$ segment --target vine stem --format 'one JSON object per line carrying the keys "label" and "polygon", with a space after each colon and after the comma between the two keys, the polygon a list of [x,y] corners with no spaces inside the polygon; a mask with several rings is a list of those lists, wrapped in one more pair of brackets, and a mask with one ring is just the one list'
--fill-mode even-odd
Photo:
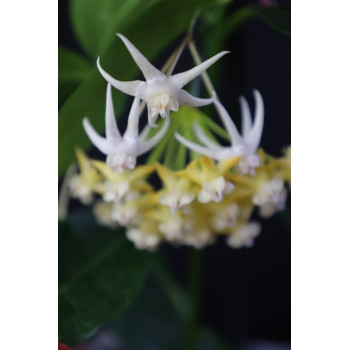
{"label": "vine stem", "polygon": [[[216,93],[213,85],[212,84],[208,74],[205,70],[201,75],[202,78],[208,92],[212,97],[214,97],[218,100],[219,100]],[[196,65],[198,65],[202,63],[199,53],[192,39],[188,42],[188,47],[194,61]]]}
{"label": "vine stem", "polygon": [[189,264],[188,285],[189,295],[190,299],[191,307],[188,320],[186,342],[186,350],[192,350],[196,349],[196,344],[199,332],[200,322],[202,298],[203,272],[203,251],[190,248],[188,249],[189,255]]}

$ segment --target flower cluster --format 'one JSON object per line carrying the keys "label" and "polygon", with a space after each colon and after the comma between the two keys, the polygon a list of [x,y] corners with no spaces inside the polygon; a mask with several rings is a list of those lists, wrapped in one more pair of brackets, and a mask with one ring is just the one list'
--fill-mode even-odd
{"label": "flower cluster", "polygon": [[[217,163],[205,155],[189,163],[183,171],[173,171],[160,164],[138,166],[136,169],[119,173],[108,167],[104,162],[91,160],[78,149],[77,154],[80,169],[79,182],[75,179],[71,181],[71,190],[85,203],[86,193],[90,195],[94,194],[99,197],[94,206],[94,212],[98,221],[102,224],[112,227],[121,226],[126,227],[126,235],[138,248],[153,250],[163,241],[175,244],[181,244],[202,248],[214,242],[219,235],[227,235],[227,245],[235,248],[252,246],[255,237],[260,233],[260,223],[248,221],[256,207],[261,217],[270,217],[275,213],[284,209],[287,192],[286,182],[290,182],[290,167],[288,156],[270,160],[260,148],[257,155],[260,164],[256,169],[254,177],[249,174],[242,174],[235,171],[243,157],[231,158]],[[163,185],[157,190],[146,180],[152,173],[156,173]]]}
{"label": "flower cluster", "polygon": [[[94,200],[94,213],[101,224],[112,227],[121,226],[126,228],[126,236],[140,249],[154,250],[162,242],[192,246],[199,249],[213,243],[219,235],[225,235],[228,246],[235,248],[252,246],[255,238],[260,232],[260,223],[250,220],[256,207],[260,217],[268,217],[284,209],[290,180],[290,147],[282,158],[274,158],[265,154],[259,147],[264,123],[264,110],[263,99],[258,91],[254,91],[256,107],[253,119],[246,99],[240,98],[242,117],[242,135],[238,130],[224,107],[212,91],[212,98],[204,99],[194,97],[181,88],[199,75],[227,52],[222,52],[188,71],[170,76],[165,75],[157,69],[124,37],[119,35],[144,75],[146,81],[121,82],[113,78],[102,69],[98,60],[97,64],[102,75],[107,81],[106,114],[106,138],[100,137],[92,127],[86,117],[83,121],[84,129],[94,145],[107,156],[106,162],[89,159],[80,149],[76,150],[80,173],[71,178],[69,185],[72,196],[80,199],[83,204],[91,204]],[[213,103],[229,137],[230,146],[221,146],[202,122],[189,125],[192,133],[186,133],[186,138],[172,129],[173,121],[169,116],[170,111],[177,111],[180,105],[197,107]],[[185,165],[186,155],[181,170],[174,171],[171,167],[162,165],[159,157],[149,164],[136,166],[137,157],[159,146],[168,134],[195,157],[189,164]],[[115,120],[111,90],[112,86],[134,97],[125,134],[121,136]],[[148,125],[139,135],[140,99],[148,104]],[[165,120],[159,130],[153,130],[159,114]],[[194,135],[201,144],[196,143],[188,135]],[[161,186],[154,186],[156,176]]]}

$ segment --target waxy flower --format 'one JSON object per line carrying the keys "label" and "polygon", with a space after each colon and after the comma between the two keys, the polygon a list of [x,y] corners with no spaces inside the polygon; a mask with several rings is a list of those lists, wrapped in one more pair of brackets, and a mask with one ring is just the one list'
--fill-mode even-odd
{"label": "waxy flower", "polygon": [[158,116],[160,114],[162,118],[169,118],[170,111],[178,111],[179,105],[190,106],[203,106],[213,102],[212,98],[206,99],[198,98],[193,96],[184,90],[182,88],[192,80],[201,74],[219,59],[229,51],[224,51],[216,55],[195,67],[187,71],[173,75],[168,77],[152,65],[138,50],[132,43],[121,34],[117,34],[124,43],[136,63],[145,77],[146,81],[139,80],[127,82],[120,81],[115,79],[102,69],[98,57],[97,66],[102,76],[113,86],[117,89],[129,95],[135,96],[147,102],[148,108],[148,119],[149,125],[154,126]]}
{"label": "waxy flower", "polygon": [[78,161],[80,172],[79,176],[78,173],[72,177],[69,182],[69,189],[72,197],[79,199],[83,204],[88,205],[92,203],[93,199],[93,192],[97,185],[100,178],[96,170],[92,167],[91,163],[88,158],[80,149],[76,149],[76,156]]}
{"label": "waxy flower", "polygon": [[260,165],[260,160],[256,152],[260,142],[263,128],[264,118],[264,107],[262,97],[258,91],[254,89],[254,94],[256,103],[255,118],[253,123],[247,101],[242,96],[240,99],[242,118],[242,137],[239,133],[234,123],[226,110],[216,98],[214,102],[220,116],[230,137],[231,142],[231,146],[225,147],[219,145],[215,143],[203,132],[198,125],[194,124],[194,129],[197,137],[205,146],[199,145],[186,139],[177,133],[175,136],[177,140],[193,151],[198,153],[220,161],[239,156],[243,157],[237,165],[238,170],[244,174],[255,175],[255,168]]}
{"label": "waxy flower", "polygon": [[278,178],[274,178],[269,181],[263,182],[260,186],[258,190],[252,198],[252,202],[256,205],[260,207],[259,214],[263,217],[271,217],[275,213],[284,209],[287,196],[287,191],[284,185],[283,179]]}
{"label": "waxy flower", "polygon": [[111,84],[107,84],[106,106],[105,119],[106,138],[101,137],[93,128],[87,118],[84,118],[83,123],[84,128],[92,143],[103,153],[107,155],[107,165],[121,174],[126,169],[134,169],[136,164],[136,158],[152,149],[160,140],[166,132],[170,122],[167,119],[159,132],[149,140],[144,140],[145,132],[140,138],[138,133],[139,113],[139,98],[135,98],[129,114],[127,128],[123,136],[120,135],[115,118],[111,90]]}
{"label": "waxy flower", "polygon": [[185,178],[178,177],[174,172],[158,163],[156,167],[157,172],[163,183],[164,187],[158,194],[158,199],[159,203],[165,206],[169,207],[170,213],[173,214],[177,211],[184,208],[194,200],[196,196],[189,180]]}
{"label": "waxy flower", "polygon": [[142,179],[154,171],[154,166],[150,165],[138,166],[136,169],[120,174],[114,171],[103,162],[99,161],[92,161],[94,166],[104,177],[106,181],[100,184],[96,190],[103,198],[107,202],[121,202],[127,199],[136,199],[138,191],[149,192],[152,190],[152,186]]}
{"label": "waxy flower", "polygon": [[224,176],[226,172],[240,160],[240,157],[232,158],[227,161],[221,162],[217,165],[208,157],[202,156],[199,160],[195,160],[187,166],[184,170],[177,172],[177,175],[187,178],[201,187],[197,197],[200,203],[207,203],[211,201],[217,202],[221,202],[225,194],[231,193],[235,187],[233,183],[225,180]]}
{"label": "waxy flower", "polygon": [[244,247],[249,248],[253,246],[255,238],[260,234],[261,230],[261,226],[259,223],[255,222],[249,222],[251,223],[243,224],[232,232],[227,238],[226,242],[230,247],[235,248],[240,248]]}

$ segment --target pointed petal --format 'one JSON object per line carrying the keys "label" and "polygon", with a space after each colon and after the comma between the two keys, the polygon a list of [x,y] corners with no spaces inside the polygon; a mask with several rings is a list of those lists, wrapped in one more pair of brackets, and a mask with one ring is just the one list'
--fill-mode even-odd
{"label": "pointed petal", "polygon": [[83,120],[83,126],[85,130],[86,133],[96,148],[97,148],[103,153],[107,155],[111,152],[112,148],[110,143],[104,138],[99,135],[91,125],[87,117],[86,119],[86,116]]}
{"label": "pointed petal", "polygon": [[214,102],[213,98],[204,99],[202,98],[198,98],[193,96],[186,91],[182,89],[177,92],[177,97],[179,104],[179,105],[197,107],[207,105]]}
{"label": "pointed petal", "polygon": [[109,82],[107,85],[106,101],[105,120],[106,137],[108,141],[112,139],[117,140],[121,140],[121,136],[119,131],[117,125],[115,117],[113,104],[111,88],[111,84]]}
{"label": "pointed petal", "polygon": [[166,188],[171,190],[175,186],[177,177],[176,177],[175,173],[168,168],[158,163],[155,165],[158,176],[159,176]]}
{"label": "pointed petal", "polygon": [[226,129],[229,133],[232,145],[237,144],[242,142],[242,139],[235,125],[224,106],[216,99],[214,102],[218,112]]}
{"label": "pointed petal", "polygon": [[106,165],[106,162],[100,161],[92,161],[93,166],[105,177],[109,180],[113,181],[117,179],[120,179],[121,177],[118,173],[111,168]]}
{"label": "pointed petal", "polygon": [[224,51],[220,53],[203,62],[197,66],[187,71],[169,77],[169,80],[173,86],[177,89],[180,89],[207,69],[225,54],[229,53],[229,51]]}
{"label": "pointed petal", "polygon": [[256,105],[254,123],[253,127],[246,140],[245,141],[255,150],[257,149],[261,139],[263,129],[264,119],[264,106],[262,97],[260,93],[256,90],[254,90],[254,94]]}
{"label": "pointed petal", "polygon": [[243,139],[247,139],[246,138],[251,130],[252,128],[252,119],[249,107],[247,102],[245,98],[241,96],[239,99],[241,109],[242,127],[242,133]]}
{"label": "pointed petal", "polygon": [[78,162],[79,168],[82,173],[90,171],[90,165],[89,160],[85,153],[79,148],[77,148],[75,149],[76,157]]}
{"label": "pointed petal", "polygon": [[157,134],[156,134],[150,139],[141,143],[140,145],[140,149],[137,154],[138,156],[147,152],[151,149],[162,139],[166,132],[170,124],[170,119],[166,119],[162,127],[158,132]]}
{"label": "pointed petal", "polygon": [[140,99],[136,97],[135,96],[128,118],[128,123],[127,128],[124,134],[123,138],[127,138],[129,139],[136,140],[138,137],[138,133],[139,113],[139,109]]}
{"label": "pointed petal", "polygon": [[225,159],[223,160],[218,163],[218,168],[221,176],[222,175],[226,175],[226,173],[242,159],[242,156],[237,156],[237,157]]}
{"label": "pointed petal", "polygon": [[103,69],[100,64],[100,59],[98,56],[97,62],[97,66],[100,72],[104,79],[117,89],[129,95],[141,97],[139,98],[144,99],[146,98],[145,90],[146,92],[146,83],[142,81],[139,80],[133,81],[128,82],[120,81],[114,78],[105,71]]}
{"label": "pointed petal", "polygon": [[155,170],[155,166],[153,165],[141,165],[136,168],[131,172],[128,175],[130,182],[133,182],[146,176],[150,174]]}
{"label": "pointed petal", "polygon": [[210,179],[218,177],[218,172],[216,167],[215,164],[212,159],[205,156],[203,156],[200,158],[200,162],[202,170],[206,178],[206,179]]}
{"label": "pointed petal", "polygon": [[160,71],[151,64],[141,53],[127,38],[122,35],[117,33],[117,34],[121,39],[124,43],[134,60],[142,72],[147,81],[149,81],[153,79],[164,79],[166,76]]}
{"label": "pointed petal", "polygon": [[195,183],[195,184],[202,185],[202,178],[199,170],[194,168],[191,168],[187,167],[186,169],[176,172],[176,175],[187,179]]}
{"label": "pointed petal", "polygon": [[175,132],[175,136],[177,140],[189,149],[195,152],[200,154],[205,155],[211,158],[217,159],[217,152],[214,151],[194,143],[186,139],[179,134]]}
{"label": "pointed petal", "polygon": [[197,123],[193,123],[194,132],[200,141],[209,148],[213,149],[214,150],[220,150],[222,147],[216,143],[206,135],[202,129]]}

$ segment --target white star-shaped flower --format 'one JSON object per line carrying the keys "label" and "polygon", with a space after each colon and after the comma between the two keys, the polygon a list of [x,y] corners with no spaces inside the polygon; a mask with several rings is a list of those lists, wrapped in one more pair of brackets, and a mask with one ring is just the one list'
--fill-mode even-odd
{"label": "white star-shaped flower", "polygon": [[203,146],[195,143],[177,134],[175,136],[179,142],[183,144],[188,148],[198,153],[220,161],[239,156],[243,157],[237,165],[238,170],[244,174],[255,175],[255,168],[260,165],[260,159],[256,152],[261,139],[264,121],[264,106],[262,97],[258,91],[254,89],[254,94],[256,105],[254,123],[253,122],[247,101],[241,96],[240,101],[242,116],[242,137],[239,133],[234,123],[226,110],[216,98],[214,102],[221,118],[230,137],[231,143],[230,147],[224,147],[217,144],[211,140],[197,124],[194,124],[194,128],[197,138],[205,145]]}
{"label": "white star-shaped flower", "polygon": [[144,132],[139,136],[138,128],[139,118],[139,98],[135,98],[129,114],[127,128],[123,136],[119,132],[115,118],[111,90],[111,84],[108,83],[107,87],[106,106],[105,118],[106,128],[106,138],[101,137],[93,128],[87,118],[83,118],[83,125],[86,132],[92,143],[103,153],[107,156],[106,162],[108,166],[121,173],[126,169],[134,169],[136,164],[136,158],[152,149],[160,140],[166,132],[170,122],[167,119],[158,133],[148,140],[144,140],[146,136]]}
{"label": "white star-shaped flower", "polygon": [[171,111],[177,111],[180,105],[197,107],[206,105],[213,102],[212,98],[206,99],[198,98],[193,96],[184,90],[182,88],[192,80],[201,74],[219,59],[229,51],[224,51],[216,55],[195,67],[187,71],[173,75],[168,77],[150,63],[127,38],[120,34],[117,34],[124,43],[136,63],[145,77],[146,81],[139,80],[126,82],[120,81],[114,78],[102,69],[98,57],[97,62],[97,66],[102,76],[115,88],[125,93],[139,98],[147,102],[148,108],[148,119],[149,125],[154,126],[158,116],[160,114],[162,118],[168,118]]}

